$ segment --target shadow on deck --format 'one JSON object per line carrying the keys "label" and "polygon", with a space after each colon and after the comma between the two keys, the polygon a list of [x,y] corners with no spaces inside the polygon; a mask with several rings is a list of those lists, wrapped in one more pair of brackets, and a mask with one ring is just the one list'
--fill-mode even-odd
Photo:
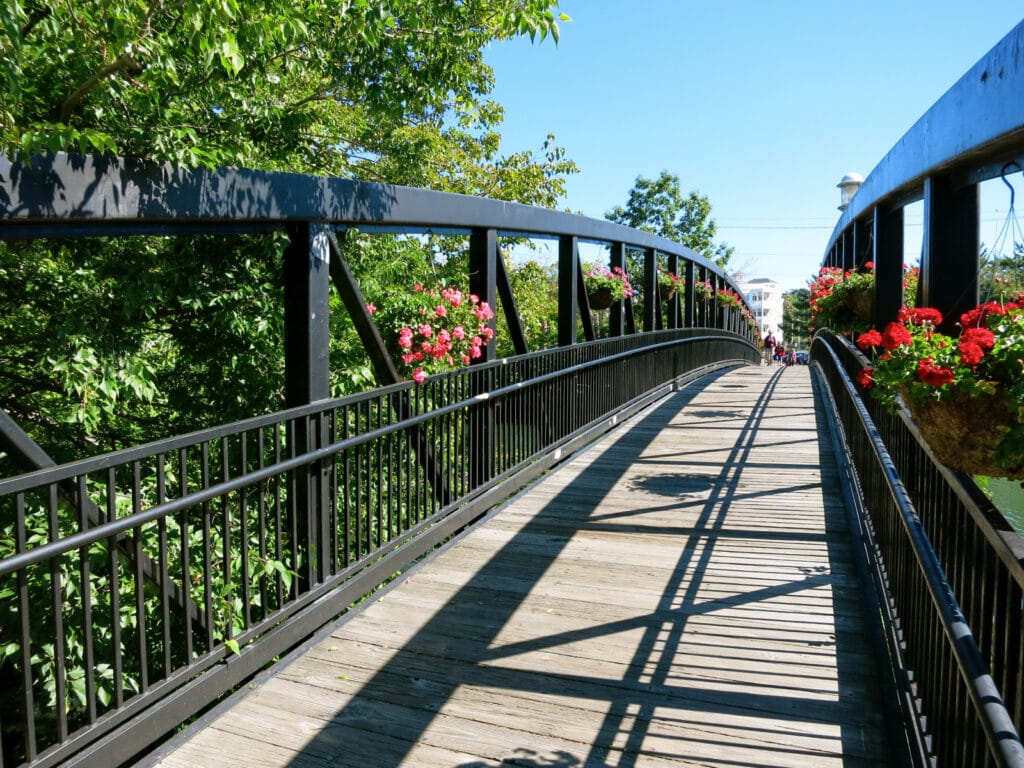
{"label": "shadow on deck", "polygon": [[783,369],[745,368],[703,379],[658,403],[532,486],[431,560],[421,564],[241,696],[234,698],[143,764],[165,766],[453,766],[479,768],[508,764],[528,766],[881,766],[889,761],[874,653],[829,438],[806,367]]}

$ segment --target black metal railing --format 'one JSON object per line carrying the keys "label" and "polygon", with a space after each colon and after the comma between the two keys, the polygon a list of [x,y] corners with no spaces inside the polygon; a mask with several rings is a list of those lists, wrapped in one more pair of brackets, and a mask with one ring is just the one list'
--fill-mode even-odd
{"label": "black metal railing", "polygon": [[74,756],[77,765],[114,765],[128,758],[229,690],[485,511],[590,436],[663,392],[681,377],[723,365],[758,362],[760,353],[745,337],[733,333],[682,329],[606,340],[522,356],[433,377],[421,385],[401,384],[338,400],[329,400],[0,481],[0,521],[11,546],[0,561],[5,656],[0,671],[3,765],[54,766]]}
{"label": "black metal railing", "polygon": [[[1024,723],[1024,647],[1020,641],[1024,550],[1020,539],[969,477],[950,471],[936,461],[907,412],[888,414],[851,385],[866,361],[848,342],[819,333],[812,354],[825,371],[849,441],[862,496],[861,501],[877,544],[884,603],[893,608],[893,654],[906,660],[907,715],[915,724],[921,753],[941,765],[1024,765],[1018,732]],[[895,320],[905,300],[938,309],[945,318],[940,330],[957,335],[956,320],[978,302],[981,253],[979,238],[979,185],[1024,162],[1024,25],[1022,21],[917,121],[872,171],[842,213],[826,249],[822,265],[857,271],[874,262],[873,323],[878,329]],[[904,298],[905,226],[904,207],[923,199],[923,231],[917,296]]]}
{"label": "black metal railing", "polygon": [[1024,766],[1024,749],[1017,733],[1024,722],[1024,645],[1020,642],[1024,604],[1024,543],[970,479],[937,463],[907,411],[888,413],[872,400],[864,400],[855,379],[867,361],[845,338],[819,333],[812,345],[812,361],[821,366],[841,422],[856,473],[864,512],[868,518],[889,625],[890,652],[902,690],[907,723],[913,727],[922,764],[931,759],[944,766]]}

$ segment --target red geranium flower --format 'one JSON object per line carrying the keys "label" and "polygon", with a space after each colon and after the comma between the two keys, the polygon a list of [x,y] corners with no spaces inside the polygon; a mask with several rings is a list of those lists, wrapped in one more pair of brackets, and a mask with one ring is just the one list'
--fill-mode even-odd
{"label": "red geranium flower", "polygon": [[859,348],[863,351],[866,351],[870,348],[880,346],[882,343],[882,336],[876,329],[872,329],[858,336],[856,343]]}
{"label": "red geranium flower", "polygon": [[950,369],[937,366],[933,364],[933,358],[928,357],[919,361],[917,367],[917,373],[919,380],[936,387],[951,383],[954,379],[954,372]]}
{"label": "red geranium flower", "polygon": [[959,346],[962,361],[967,365],[973,367],[979,364],[984,356],[984,350],[977,344],[973,342],[961,340]]}
{"label": "red geranium flower", "polygon": [[961,325],[964,329],[975,327],[985,327],[989,316],[992,315],[1004,315],[1008,311],[1006,306],[997,302],[986,302],[961,315]]}
{"label": "red geranium flower", "polygon": [[985,350],[991,349],[996,341],[993,332],[987,328],[971,327],[967,327],[962,333],[960,337],[961,344],[968,342],[975,344]]}
{"label": "red geranium flower", "polygon": [[913,342],[913,337],[907,328],[901,324],[896,322],[890,322],[882,334],[881,344],[885,349],[892,350],[903,345],[909,345]]}
{"label": "red geranium flower", "polygon": [[942,315],[937,309],[929,307],[915,308],[902,307],[899,312],[899,320],[902,322],[908,322],[914,325],[922,325],[926,323],[930,323],[936,326],[940,325],[942,321]]}
{"label": "red geranium flower", "polygon": [[870,367],[866,367],[861,370],[858,376],[857,380],[861,387],[865,389],[869,389],[874,386],[874,380],[872,377],[873,371]]}

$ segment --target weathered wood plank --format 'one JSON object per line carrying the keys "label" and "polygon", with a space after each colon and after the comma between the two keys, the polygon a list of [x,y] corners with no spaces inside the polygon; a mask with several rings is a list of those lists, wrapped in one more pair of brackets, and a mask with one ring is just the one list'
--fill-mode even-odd
{"label": "weathered wood plank", "polygon": [[873,651],[868,642],[859,581],[830,450],[820,439],[808,370],[744,368],[675,394],[557,469],[451,548],[416,569],[334,629],[331,635],[155,763],[160,766],[458,766],[473,768],[511,764],[531,766],[885,766],[887,758]]}

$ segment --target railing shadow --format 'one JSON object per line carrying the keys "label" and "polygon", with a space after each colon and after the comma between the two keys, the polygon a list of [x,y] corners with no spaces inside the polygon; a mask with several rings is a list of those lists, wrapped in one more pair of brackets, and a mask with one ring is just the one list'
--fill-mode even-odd
{"label": "railing shadow", "polygon": [[[664,475],[637,478],[635,489],[647,491],[635,510],[594,517],[592,504],[581,503],[583,485],[591,499],[609,494],[631,466],[651,460],[645,453],[661,430],[708,385],[709,380],[675,394],[634,424],[629,435],[596,459],[587,473],[572,480],[523,527],[363,685],[290,764],[294,768],[309,765],[343,749],[350,733],[373,732],[372,764],[381,768],[402,765],[460,686],[469,685],[527,693],[558,695],[599,702],[608,708],[586,755],[544,748],[540,742],[509,750],[500,763],[530,766],[633,766],[646,757],[686,759],[686,741],[675,732],[653,734],[661,746],[655,751],[645,743],[657,724],[686,725],[683,713],[664,715],[676,699],[705,716],[740,714],[756,718],[762,712],[797,723],[811,719],[838,725],[841,730],[831,756],[856,753],[866,735],[858,725],[847,726],[851,704],[843,699],[848,679],[864,676],[863,655],[844,652],[845,629],[822,639],[807,639],[806,647],[834,644],[838,679],[835,699],[813,696],[812,679],[794,678],[759,692],[760,683],[701,689],[680,677],[678,666],[686,649],[682,635],[693,618],[807,590],[829,587],[838,615],[850,611],[834,588],[835,571],[850,572],[849,549],[832,542],[849,536],[841,504],[826,520],[827,533],[748,530],[725,523],[732,505],[759,497],[759,493],[739,490],[739,479],[746,470],[769,471],[788,462],[766,457],[755,442],[784,370],[770,378],[750,414],[722,411],[720,418],[744,419],[739,435],[717,473],[680,475],[674,485]],[[611,532],[619,530],[678,536],[682,549],[654,610],[631,618],[496,646],[495,640],[578,530]],[[719,544],[745,538],[772,542],[784,538],[827,547],[828,568],[806,568],[790,580],[711,599],[703,592],[705,572]],[[502,659],[626,631],[643,633],[621,678],[612,679],[566,669],[550,672],[497,666]],[[643,516],[659,506],[650,504],[652,494],[661,496],[673,507],[697,509],[696,522],[682,527],[644,525]],[[789,761],[801,757],[800,747],[778,742],[763,746]],[[458,637],[459,659],[435,658],[439,642]],[[707,735],[719,749],[729,750],[728,738],[712,731]],[[485,768],[491,761],[458,762],[459,768]],[[738,756],[731,765],[754,765]],[[535,545],[539,536],[547,543],[542,549]],[[769,505],[774,491],[763,494]],[[814,407],[806,401],[793,407]]]}

